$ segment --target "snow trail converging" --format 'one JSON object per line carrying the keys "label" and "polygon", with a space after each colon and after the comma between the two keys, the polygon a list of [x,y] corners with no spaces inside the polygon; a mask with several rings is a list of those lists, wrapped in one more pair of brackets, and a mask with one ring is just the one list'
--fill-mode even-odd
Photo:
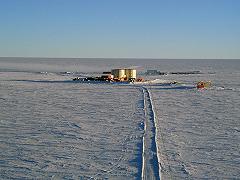
{"label": "snow trail converging", "polygon": [[142,164],[142,179],[160,179],[160,172],[159,159],[157,142],[156,138],[157,128],[156,130],[155,114],[154,110],[151,96],[149,90],[145,87],[142,88],[144,99],[144,108],[145,114],[144,131],[143,142],[143,146],[142,159],[143,157]]}

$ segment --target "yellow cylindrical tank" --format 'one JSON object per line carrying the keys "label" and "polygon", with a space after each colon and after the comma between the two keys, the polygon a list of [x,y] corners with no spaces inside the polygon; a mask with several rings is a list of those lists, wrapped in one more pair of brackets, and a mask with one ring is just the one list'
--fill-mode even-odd
{"label": "yellow cylindrical tank", "polygon": [[136,79],[136,70],[134,69],[125,69],[125,72],[127,79],[132,79],[130,78]]}
{"label": "yellow cylindrical tank", "polygon": [[114,78],[118,78],[121,79],[126,77],[125,73],[125,69],[113,69],[111,72],[114,77]]}

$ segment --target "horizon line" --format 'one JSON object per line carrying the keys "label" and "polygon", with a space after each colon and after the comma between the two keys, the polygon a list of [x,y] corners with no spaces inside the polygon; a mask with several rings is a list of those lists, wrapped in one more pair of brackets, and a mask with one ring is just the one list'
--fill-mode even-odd
{"label": "horizon line", "polygon": [[124,59],[138,59],[142,60],[146,59],[153,60],[240,60],[240,58],[160,58],[142,57],[57,57],[35,56],[0,56],[0,58],[35,58],[52,59]]}

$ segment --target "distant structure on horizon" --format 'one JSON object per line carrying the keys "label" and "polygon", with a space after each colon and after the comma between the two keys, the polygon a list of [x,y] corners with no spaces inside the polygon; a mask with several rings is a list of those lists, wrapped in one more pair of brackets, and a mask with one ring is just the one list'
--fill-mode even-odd
{"label": "distant structure on horizon", "polygon": [[113,69],[112,68],[111,73],[114,77],[115,78],[127,80],[132,79],[136,79],[137,75],[136,69]]}
{"label": "distant structure on horizon", "polygon": [[97,82],[95,81],[106,82],[133,82],[137,81],[138,82],[142,82],[143,80],[142,78],[138,78],[137,80],[137,73],[136,69],[132,69],[128,68],[124,69],[118,68],[120,69],[112,69],[111,71],[107,72],[103,72],[101,76],[96,77],[92,77],[82,78],[77,77],[72,80],[77,81],[92,81]]}

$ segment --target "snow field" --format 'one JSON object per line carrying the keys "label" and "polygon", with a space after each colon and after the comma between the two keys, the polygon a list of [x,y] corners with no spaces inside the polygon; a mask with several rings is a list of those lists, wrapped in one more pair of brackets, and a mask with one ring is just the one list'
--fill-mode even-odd
{"label": "snow field", "polygon": [[141,126],[144,116],[141,90],[130,86],[122,86],[94,84],[58,83],[19,81],[0,81],[1,85],[1,110],[0,135],[1,150],[0,154],[1,162],[1,179],[16,178],[24,178],[29,179],[33,177],[46,179],[50,178],[85,179],[101,179],[105,178],[114,179],[133,179],[141,177],[142,151],[142,140],[143,130]]}

